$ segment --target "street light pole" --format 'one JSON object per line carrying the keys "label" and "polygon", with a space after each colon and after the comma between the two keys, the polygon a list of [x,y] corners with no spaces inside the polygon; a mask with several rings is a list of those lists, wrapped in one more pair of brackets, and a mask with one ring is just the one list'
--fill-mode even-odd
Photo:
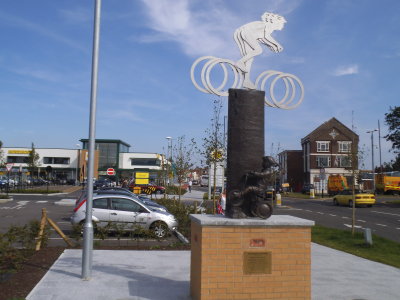
{"label": "street light pole", "polygon": [[166,136],[167,142],[167,182],[166,182],[168,187],[169,184],[169,174],[171,159],[171,154],[170,143],[172,139],[172,137],[168,136],[167,138]]}
{"label": "street light pole", "polygon": [[379,154],[380,168],[380,172],[382,175],[383,171],[382,160],[381,143],[381,133],[380,126],[380,122],[378,119],[378,135],[379,141],[378,139],[379,143]]}
{"label": "street light pole", "polygon": [[77,155],[76,168],[75,185],[79,185],[78,182],[79,182],[78,179],[78,174],[79,162],[79,158],[80,154],[79,153],[80,149],[80,145],[78,144],[76,144],[77,150]]}
{"label": "street light pole", "polygon": [[86,211],[85,222],[83,230],[83,234],[84,238],[83,242],[82,265],[82,271],[81,278],[84,280],[90,280],[91,277],[93,253],[93,226],[92,219],[93,185],[94,166],[95,140],[96,114],[97,91],[98,71],[98,60],[99,46],[100,24],[101,0],[96,0],[95,3],[94,28],[93,41],[92,66],[91,85],[90,113],[89,128],[88,162],[87,192]]}
{"label": "street light pole", "polygon": [[375,130],[368,131],[365,133],[370,133],[371,135],[371,149],[372,167],[372,188],[374,194],[375,192],[375,176],[374,159],[374,150],[373,133],[376,131],[378,131],[378,129],[373,129]]}

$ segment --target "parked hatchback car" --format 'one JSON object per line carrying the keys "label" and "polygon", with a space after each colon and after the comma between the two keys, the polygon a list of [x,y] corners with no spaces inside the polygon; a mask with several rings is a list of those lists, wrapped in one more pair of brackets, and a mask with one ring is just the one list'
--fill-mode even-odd
{"label": "parked hatchback car", "polygon": [[[130,197],[118,194],[99,194],[93,196],[93,202],[92,219],[95,227],[105,227],[110,224],[114,224],[122,227],[123,229],[128,231],[133,229],[133,226],[139,226],[145,229],[152,230],[157,237],[162,238],[166,236],[169,231],[174,231],[177,229],[178,223],[174,216],[168,212],[158,211],[153,210],[142,203]],[[86,196],[81,201],[77,203],[70,220],[73,225],[84,223],[86,216]]]}
{"label": "parked hatchback car", "polygon": [[[371,206],[376,203],[375,195],[373,194],[362,192],[356,189],[355,194],[355,205],[365,205],[369,207],[373,207]],[[352,207],[353,205],[353,199],[352,190],[344,190],[335,195],[333,199],[333,204],[336,205],[346,205]]]}
{"label": "parked hatchback car", "polygon": [[102,194],[109,193],[113,193],[120,194],[132,197],[136,200],[138,200],[148,206],[152,209],[163,211],[167,211],[166,207],[157,203],[146,197],[139,195],[137,195],[124,188],[116,187],[105,187],[94,191],[95,194],[99,194],[104,193]]}

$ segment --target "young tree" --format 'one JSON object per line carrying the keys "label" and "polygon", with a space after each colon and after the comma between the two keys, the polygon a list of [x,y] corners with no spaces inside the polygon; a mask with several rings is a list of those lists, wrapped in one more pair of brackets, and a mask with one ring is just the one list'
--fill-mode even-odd
{"label": "young tree", "polygon": [[5,162],[4,160],[2,147],[3,145],[2,141],[0,141],[0,167],[4,167]]}
{"label": "young tree", "polygon": [[390,107],[390,112],[385,114],[385,123],[389,128],[389,132],[390,133],[385,136],[386,140],[392,142],[392,148],[397,155],[397,156],[394,161],[393,160],[391,164],[393,170],[400,170],[400,106],[395,106],[394,108]]}
{"label": "young tree", "polygon": [[177,140],[174,147],[172,156],[173,160],[173,168],[175,172],[179,185],[179,194],[178,192],[179,201],[181,200],[181,196],[182,184],[186,178],[188,174],[195,164],[192,163],[196,146],[196,145],[193,139],[188,143],[186,141],[185,136],[180,136]]}
{"label": "young tree", "polygon": [[225,133],[223,129],[223,125],[221,122],[221,111],[223,106],[221,99],[216,99],[213,104],[213,115],[211,121],[210,128],[206,129],[207,136],[203,139],[203,149],[201,153],[204,157],[208,166],[212,166],[213,174],[213,180],[212,184],[213,188],[212,194],[213,204],[213,212],[215,215],[216,201],[216,176],[217,164],[224,161],[226,156]]}
{"label": "young tree", "polygon": [[30,172],[32,178],[35,171],[39,164],[40,155],[36,152],[34,145],[34,143],[32,143],[32,147],[30,152],[28,156],[28,163],[27,161],[28,168]]}
{"label": "young tree", "polygon": [[391,108],[390,107],[390,112],[385,114],[385,122],[386,124],[389,128],[389,132],[390,133],[385,136],[386,140],[391,141],[392,143],[392,147],[395,151],[396,153],[399,152],[400,148],[400,106],[397,107]]}

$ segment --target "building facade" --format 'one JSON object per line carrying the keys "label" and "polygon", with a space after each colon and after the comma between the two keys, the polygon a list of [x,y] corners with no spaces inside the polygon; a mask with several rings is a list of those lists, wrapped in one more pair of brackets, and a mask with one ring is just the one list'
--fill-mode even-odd
{"label": "building facade", "polygon": [[[21,177],[21,181],[30,177],[36,177],[63,182],[70,181],[76,181],[83,182],[87,177],[88,145],[88,139],[82,139],[82,149],[42,148],[35,148],[36,153],[40,156],[33,175],[29,169],[28,162],[29,155],[32,149],[27,147],[2,147],[4,161],[11,166],[10,177]],[[94,164],[95,168],[94,173],[94,178],[108,178],[113,181],[118,181],[124,178],[134,178],[136,172],[148,172],[150,176],[151,181],[156,179],[160,172],[165,167],[166,161],[164,155],[155,153],[141,153],[129,152],[130,145],[120,140],[106,139],[98,139],[95,143],[95,160]],[[115,170],[115,175],[111,176],[107,175],[107,170],[111,168]],[[8,171],[4,168],[0,170],[0,176],[8,175]]]}
{"label": "building facade", "polygon": [[327,183],[329,175],[342,175],[346,177],[349,184],[352,184],[352,176],[353,168],[358,173],[358,161],[355,154],[358,150],[359,136],[335,118],[333,118],[322,124],[310,133],[301,139],[301,159],[298,150],[288,150],[280,153],[282,164],[281,163],[282,182],[299,181],[298,174],[302,175],[301,185],[308,184],[313,184],[317,193],[327,192]]}
{"label": "building facade", "polygon": [[280,183],[288,185],[289,189],[295,191],[300,191],[302,187],[304,182],[303,167],[303,154],[302,150],[286,150],[278,154],[280,170]]}

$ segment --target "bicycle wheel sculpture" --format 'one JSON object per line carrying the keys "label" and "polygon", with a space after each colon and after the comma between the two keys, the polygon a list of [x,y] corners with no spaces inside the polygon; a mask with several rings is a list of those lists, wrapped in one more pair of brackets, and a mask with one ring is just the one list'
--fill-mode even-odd
{"label": "bicycle wheel sculpture", "polygon": [[[228,96],[228,88],[239,88],[243,87],[245,73],[231,60],[209,56],[204,56],[197,59],[192,65],[190,73],[192,82],[197,89],[205,93],[214,94],[220,96]],[[256,80],[255,85],[258,90],[264,90],[266,93],[265,100],[265,104],[270,107],[286,109],[292,109],[300,105],[304,97],[304,88],[302,83],[297,76],[291,74],[278,71],[268,70],[260,74]],[[223,79],[219,86],[215,87],[211,80],[211,71],[217,66],[222,69]],[[277,82],[282,80],[286,91],[285,92],[281,99],[277,99],[275,93]],[[201,83],[198,83],[195,78],[195,74],[196,68],[200,63],[206,61],[201,69]],[[229,69],[233,77],[232,84],[227,87],[227,83],[229,78]]]}
{"label": "bicycle wheel sculpture", "polygon": [[[262,48],[260,44],[266,45],[272,52],[281,52],[283,48],[271,35],[274,30],[282,30],[286,21],[283,17],[272,13],[266,12],[261,16],[261,21],[257,21],[246,24],[237,29],[234,34],[234,39],[240,51],[242,58],[237,62],[227,59],[210,56],[204,56],[199,58],[193,63],[190,73],[192,82],[197,89],[205,93],[214,94],[220,96],[227,96],[229,88],[239,88],[256,89],[265,91],[265,105],[272,107],[286,109],[293,109],[300,105],[304,98],[304,88],[299,78],[292,74],[271,70],[262,72],[257,78],[254,84],[250,79],[250,70],[255,56],[262,54]],[[220,84],[216,86],[212,83],[212,78],[211,74],[218,66],[222,75],[222,79]],[[196,81],[195,73],[196,69],[200,63],[204,63],[201,69],[200,78],[199,82]],[[234,77],[229,81],[229,74]],[[283,95],[279,98],[276,94]],[[281,88],[276,88],[278,84]]]}

